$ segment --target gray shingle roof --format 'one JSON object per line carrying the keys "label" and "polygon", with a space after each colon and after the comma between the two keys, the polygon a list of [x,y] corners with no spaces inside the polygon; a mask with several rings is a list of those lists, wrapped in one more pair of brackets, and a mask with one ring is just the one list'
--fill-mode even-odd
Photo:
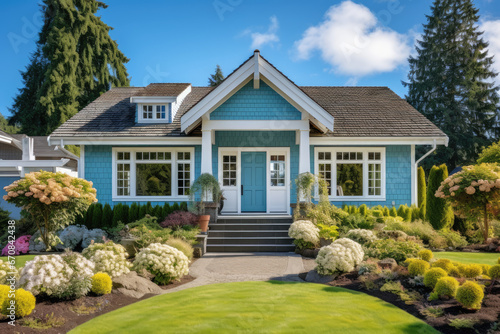
{"label": "gray shingle roof", "polygon": [[[387,87],[298,87],[334,117],[334,133],[329,133],[323,136],[344,137],[445,137],[445,134],[416,110]],[[145,89],[150,89],[148,95],[155,93],[159,96],[174,96],[185,89],[187,84],[155,84],[145,87],[114,88],[102,95],[53,132],[52,137],[143,137],[186,136],[180,130],[180,117],[188,111],[212,90],[212,87],[192,87],[192,91],[184,100],[172,124],[135,124],[135,105],[130,103],[130,97],[144,94]]]}
{"label": "gray shingle roof", "polygon": [[190,84],[188,83],[153,83],[143,88],[143,89],[138,92],[136,96],[164,96],[175,97],[182,93]]}

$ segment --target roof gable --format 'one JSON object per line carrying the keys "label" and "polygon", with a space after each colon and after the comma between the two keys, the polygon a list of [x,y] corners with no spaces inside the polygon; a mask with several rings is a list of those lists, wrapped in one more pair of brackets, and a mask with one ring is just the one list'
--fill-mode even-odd
{"label": "roof gable", "polygon": [[260,56],[260,52],[257,49],[250,58],[231,74],[220,84],[183,115],[181,119],[181,131],[191,132],[200,122],[202,117],[211,113],[242,88],[252,81],[254,89],[260,89],[261,80],[264,82],[306,116],[321,129],[333,131],[334,118],[290,80],[263,58]]}
{"label": "roof gable", "polygon": [[252,82],[249,82],[228,99],[220,106],[210,113],[210,120],[300,120],[302,116],[301,112],[287,101],[264,82],[260,82],[260,89],[254,89]]}

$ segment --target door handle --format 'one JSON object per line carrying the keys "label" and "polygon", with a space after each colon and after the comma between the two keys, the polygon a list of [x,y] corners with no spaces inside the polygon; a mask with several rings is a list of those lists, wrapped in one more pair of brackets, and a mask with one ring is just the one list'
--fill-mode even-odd
{"label": "door handle", "polygon": [[242,196],[244,192],[244,188],[242,184],[241,186],[241,194]]}

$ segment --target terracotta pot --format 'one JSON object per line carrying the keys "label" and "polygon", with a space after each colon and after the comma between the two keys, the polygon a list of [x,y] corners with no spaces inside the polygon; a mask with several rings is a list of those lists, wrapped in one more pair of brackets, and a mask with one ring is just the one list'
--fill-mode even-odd
{"label": "terracotta pot", "polygon": [[208,230],[208,226],[210,219],[210,215],[201,215],[199,218],[199,223],[201,231],[201,232],[206,234]]}

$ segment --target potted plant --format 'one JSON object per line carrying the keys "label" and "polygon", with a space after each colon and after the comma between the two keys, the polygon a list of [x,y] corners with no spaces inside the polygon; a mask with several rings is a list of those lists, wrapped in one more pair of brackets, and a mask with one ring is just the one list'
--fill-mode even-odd
{"label": "potted plant", "polygon": [[206,173],[199,176],[192,185],[189,192],[190,200],[190,210],[199,215],[199,222],[202,233],[207,234],[208,226],[211,217],[206,212],[207,204],[211,204],[217,208],[218,204],[221,199],[222,193],[219,183],[213,175]]}

